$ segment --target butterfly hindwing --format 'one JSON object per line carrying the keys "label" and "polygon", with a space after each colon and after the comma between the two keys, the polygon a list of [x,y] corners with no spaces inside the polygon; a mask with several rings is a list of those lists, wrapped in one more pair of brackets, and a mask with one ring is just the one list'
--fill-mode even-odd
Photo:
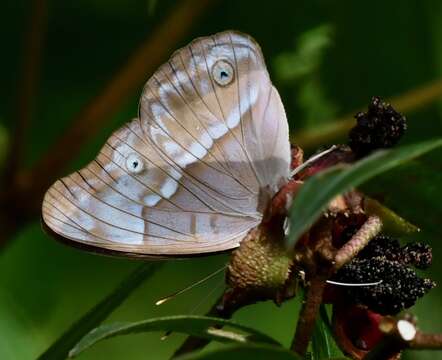
{"label": "butterfly hindwing", "polygon": [[75,243],[123,254],[174,256],[217,252],[235,248],[248,231],[260,222],[263,210],[261,198],[269,199],[289,176],[290,153],[287,120],[278,92],[271,84],[259,46],[247,35],[229,31],[196,40],[176,52],[146,83],[140,100],[139,117],[116,131],[107,141],[95,159],[83,169],[57,181],[47,192],[43,204],[43,219],[48,227],[58,235]]}

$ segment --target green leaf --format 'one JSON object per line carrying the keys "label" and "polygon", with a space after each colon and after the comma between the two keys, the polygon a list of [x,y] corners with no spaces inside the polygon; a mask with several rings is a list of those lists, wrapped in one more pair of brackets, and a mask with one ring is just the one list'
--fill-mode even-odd
{"label": "green leaf", "polygon": [[308,127],[313,126],[317,129],[319,123],[335,118],[337,111],[337,106],[329,97],[323,83],[320,78],[320,74],[321,66],[326,58],[327,50],[332,46],[333,30],[332,26],[327,24],[323,24],[307,31],[301,34],[296,41],[296,48],[291,51],[282,53],[277,56],[274,61],[274,67],[276,78],[280,81],[296,89],[294,93],[299,107],[302,113],[301,122],[304,127]]}
{"label": "green leaf", "polygon": [[326,331],[326,327],[322,320],[319,317],[316,321],[314,331],[312,338],[312,356],[313,360],[318,360],[331,357],[331,347],[329,342],[330,340],[328,335]]}
{"label": "green leaf", "polygon": [[[77,355],[100,341],[120,335],[124,335],[136,333],[156,331],[170,331],[222,342],[238,342],[242,343],[249,342],[261,342],[273,344],[279,344],[276,340],[260,332],[249,327],[238,324],[232,321],[213,317],[181,315],[156,318],[135,322],[110,324],[101,326],[93,330],[88,334],[70,351],[69,356],[73,357]],[[215,326],[228,326],[241,332],[238,332],[215,328]]]}
{"label": "green leaf", "polygon": [[153,275],[163,263],[154,263],[144,264],[137,269],[132,273],[110,294],[94,307],[75,323],[38,358],[41,360],[58,360],[66,358],[69,352],[76,343],[86,334],[98,325],[110,314],[136,289],[147,279]]}
{"label": "green leaf", "polygon": [[418,227],[412,224],[376,200],[365,196],[364,203],[364,209],[367,214],[372,215],[376,215],[382,220],[383,226],[383,231],[384,231],[391,235],[398,236],[412,233],[421,231]]}
{"label": "green leaf", "polygon": [[176,358],[176,360],[243,360],[247,359],[260,360],[266,360],[270,359],[275,360],[303,360],[303,358],[285,348],[260,344],[251,344],[247,345],[229,345],[213,351],[203,352],[195,352],[181,356]]}
{"label": "green leaf", "polygon": [[340,165],[333,167],[315,175],[304,184],[294,200],[290,212],[290,232],[287,239],[288,245],[293,247],[298,238],[317,220],[323,210],[327,207],[329,203],[334,197],[351,189],[374,177],[399,165],[409,160],[432,150],[442,145],[442,139],[436,139],[415,144],[396,148],[391,150],[385,150],[379,151],[351,165]]}
{"label": "green leaf", "polygon": [[296,49],[281,54],[276,57],[274,61],[274,66],[276,77],[280,80],[285,82],[298,80],[317,71],[320,64],[324,57],[325,52],[332,44],[333,29],[329,24],[324,24],[303,33],[296,41]]}
{"label": "green leaf", "polygon": [[328,317],[327,312],[324,305],[321,305],[320,317],[316,321],[313,335],[312,340],[312,354],[313,360],[318,360],[343,357],[342,353],[337,346],[332,335],[330,331],[330,326]]}

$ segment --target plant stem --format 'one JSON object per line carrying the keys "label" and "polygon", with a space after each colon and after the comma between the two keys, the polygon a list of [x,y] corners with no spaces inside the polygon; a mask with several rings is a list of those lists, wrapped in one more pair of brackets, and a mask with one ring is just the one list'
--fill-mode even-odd
{"label": "plant stem", "polygon": [[415,349],[416,349],[438,350],[442,349],[442,333],[436,334],[428,334],[417,331],[416,335],[414,339],[410,344],[410,348]]}
{"label": "plant stem", "polygon": [[408,320],[406,317],[397,319],[387,317],[381,323],[379,327],[381,331],[385,334],[384,338],[365,356],[363,360],[388,359],[395,358],[401,351],[408,348],[413,349],[427,349],[438,350],[442,349],[442,334],[427,334],[423,333],[417,329],[415,323]]}
{"label": "plant stem", "polygon": [[21,168],[23,156],[26,150],[27,143],[26,139],[32,115],[40,72],[43,44],[46,32],[47,18],[47,7],[46,0],[32,0],[29,13],[29,22],[24,41],[21,67],[17,98],[16,111],[16,123],[8,151],[7,160],[3,175],[5,176],[7,184],[10,185],[17,180],[17,173]]}
{"label": "plant stem", "polygon": [[313,333],[316,319],[319,311],[326,283],[326,278],[322,277],[313,277],[307,290],[306,297],[301,310],[297,324],[295,335],[291,347],[291,349],[300,355],[305,357],[309,342]]}

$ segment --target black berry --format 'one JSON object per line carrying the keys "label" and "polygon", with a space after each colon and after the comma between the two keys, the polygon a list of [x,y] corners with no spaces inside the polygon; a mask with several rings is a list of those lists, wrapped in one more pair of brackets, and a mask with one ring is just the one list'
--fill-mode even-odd
{"label": "black berry", "polygon": [[421,297],[436,285],[434,282],[428,279],[420,278],[412,268],[395,261],[388,260],[384,258],[373,258],[369,259],[355,259],[350,263],[344,266],[337,275],[335,280],[348,283],[359,283],[374,282],[382,280],[381,284],[374,286],[369,286],[351,287],[346,290],[348,297],[357,304],[366,305],[370,310],[383,315],[394,315],[401,311],[414,305],[417,299]]}
{"label": "black berry", "polygon": [[393,147],[400,139],[406,130],[406,118],[395,110],[391,105],[383,102],[380,97],[373,97],[367,112],[361,112],[355,115],[357,125],[350,130],[348,144],[356,155],[358,157],[362,157],[377,149]]}

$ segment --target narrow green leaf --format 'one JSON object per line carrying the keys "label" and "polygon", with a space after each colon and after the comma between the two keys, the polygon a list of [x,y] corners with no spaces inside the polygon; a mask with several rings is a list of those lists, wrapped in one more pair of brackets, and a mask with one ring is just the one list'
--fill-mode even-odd
{"label": "narrow green leaf", "polygon": [[338,165],[320,173],[307,180],[295,198],[290,213],[290,231],[287,241],[289,246],[293,247],[298,238],[317,220],[321,213],[327,206],[334,197],[349,190],[378,175],[414,158],[432,150],[442,145],[442,139],[438,139],[401,147],[390,150],[385,150],[379,151],[351,165]]}
{"label": "narrow green leaf", "polygon": [[[279,344],[276,340],[260,332],[249,327],[238,324],[232,321],[213,317],[199,316],[182,315],[178,316],[172,316],[150,319],[137,322],[119,323],[101,326],[93,330],[88,334],[73,348],[69,354],[70,358],[76,356],[93,345],[102,340],[121,335],[136,333],[156,331],[170,331],[187,334],[193,336],[223,342],[237,342],[241,343],[252,342],[261,342],[273,344]],[[214,326],[228,326],[239,332],[213,328]]]}
{"label": "narrow green leaf", "polygon": [[67,358],[69,352],[76,343],[86,334],[97,326],[117,308],[125,299],[147,279],[153,275],[162,264],[162,262],[143,264],[126,278],[117,288],[75,323],[38,358],[40,360],[58,360]]}
{"label": "narrow green leaf", "polygon": [[332,356],[331,351],[330,339],[327,333],[326,326],[320,317],[316,321],[314,331],[312,338],[312,354],[313,360],[318,360],[326,358],[330,358]]}
{"label": "narrow green leaf", "polygon": [[190,353],[176,358],[176,360],[237,360],[254,359],[252,360],[303,360],[303,358],[285,348],[261,344],[250,344],[244,345],[229,345],[213,351],[201,352],[199,351]]}
{"label": "narrow green leaf", "polygon": [[408,234],[421,231],[418,227],[412,224],[376,200],[365,196],[364,205],[364,209],[367,214],[372,215],[376,215],[382,220],[383,226],[383,230],[391,235],[399,236],[401,235]]}
{"label": "narrow green leaf", "polygon": [[324,305],[321,305],[320,316],[316,321],[313,335],[312,340],[312,354],[313,360],[320,360],[333,358],[338,357],[343,357],[343,355],[336,344],[332,335],[330,331],[330,323],[327,312]]}

